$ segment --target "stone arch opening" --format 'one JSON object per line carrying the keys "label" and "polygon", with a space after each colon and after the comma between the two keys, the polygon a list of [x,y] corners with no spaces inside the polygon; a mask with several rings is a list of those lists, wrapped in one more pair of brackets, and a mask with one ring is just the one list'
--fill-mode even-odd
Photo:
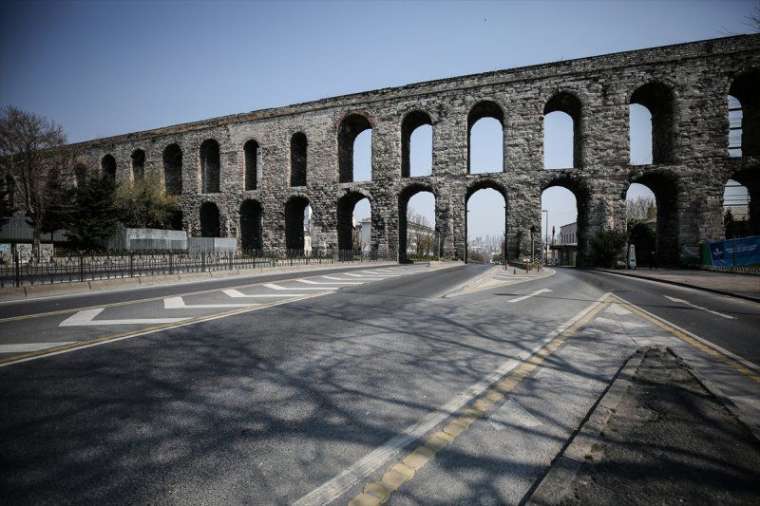
{"label": "stone arch opening", "polygon": [[171,213],[169,221],[169,227],[173,230],[183,230],[184,226],[183,219],[184,215],[181,209],[175,208]]}
{"label": "stone arch opening", "polygon": [[200,214],[201,236],[204,237],[221,237],[221,231],[220,214],[219,209],[215,203],[209,202],[204,202],[200,208]]}
{"label": "stone arch opening", "polygon": [[258,201],[250,199],[245,199],[241,205],[240,210],[240,222],[241,248],[244,252],[255,254],[263,249],[263,240],[262,236],[263,224],[263,217],[262,206]]}
{"label": "stone arch opening", "polygon": [[[371,140],[372,134],[372,126],[368,118],[360,114],[354,113],[345,117],[341,122],[338,133],[338,139],[339,183],[352,182],[356,180],[363,180],[358,178],[358,169],[369,173],[369,177],[363,179],[372,180],[372,144]],[[359,135],[367,131],[370,131],[365,135],[369,141],[369,165],[367,169],[366,165],[367,161],[366,139],[359,143],[363,146],[356,146],[356,142]],[[355,167],[356,160],[355,151],[357,147],[362,147],[362,167]]]}
{"label": "stone arch opening", "polygon": [[502,108],[493,101],[483,101],[478,103],[470,110],[467,121],[468,135],[468,174],[500,172],[504,172],[504,114]]}
{"label": "stone arch opening", "polygon": [[290,148],[291,150],[291,161],[290,186],[295,187],[302,186],[306,186],[307,182],[307,153],[308,143],[306,135],[302,132],[296,132],[291,138]]}
{"label": "stone arch opening", "polygon": [[[566,178],[561,178],[552,181],[543,187],[541,195],[541,226],[534,234],[532,239],[531,256],[535,259],[543,257],[546,263],[569,267],[580,267],[588,265],[591,259],[587,258],[589,217],[588,206],[590,196],[585,186],[574,180]],[[530,234],[526,233],[527,240],[531,241]]]}
{"label": "stone arch opening", "polygon": [[176,144],[170,144],[163,150],[164,182],[165,192],[170,195],[180,195],[182,192],[182,173],[183,157],[181,148]]}
{"label": "stone arch opening", "polygon": [[202,188],[202,193],[219,193],[221,179],[220,150],[218,142],[213,139],[208,139],[201,144],[200,149]]}
{"label": "stone arch opening", "polygon": [[402,122],[402,177],[415,177],[432,175],[432,121],[429,115],[423,111],[412,111],[405,116]]}
{"label": "stone arch opening", "polygon": [[[286,203],[285,207],[286,229],[286,246],[289,256],[303,256],[308,248],[310,251],[310,244],[306,245],[306,229],[310,228],[311,214],[311,209],[309,199],[303,196],[292,196]],[[309,241],[312,235],[308,233]]]}
{"label": "stone arch opening", "polygon": [[[650,172],[631,180],[632,183],[637,183],[648,188],[654,196],[656,209],[655,243],[654,260],[659,265],[673,266],[679,264],[679,233],[678,184],[675,176],[659,172]],[[630,186],[626,193],[627,198]]]}
{"label": "stone arch opening", "polygon": [[369,255],[372,244],[371,219],[371,202],[368,196],[359,192],[348,192],[338,200],[337,211],[337,225],[338,247],[341,258],[348,259],[358,255]]}
{"label": "stone arch opening", "polygon": [[145,151],[141,149],[135,149],[131,155],[132,167],[132,173],[133,181],[141,181],[144,179],[145,171]]}
{"label": "stone arch opening", "polygon": [[[729,125],[729,136],[733,128],[734,134],[739,139],[729,139],[729,147],[731,151],[731,143],[734,142],[734,156],[755,156],[760,155],[760,71],[753,70],[739,75],[732,83],[728,95],[735,100],[734,109],[734,123],[738,123],[738,129]],[[729,122],[731,119],[731,107],[729,107]],[[738,146],[735,145],[738,140]]]}
{"label": "stone arch opening", "polygon": [[468,187],[465,197],[466,220],[465,227],[465,238],[466,244],[464,262],[487,263],[491,262],[499,264],[504,263],[506,251],[507,223],[507,193],[503,186],[493,181],[480,181]]}
{"label": "stone arch opening", "polygon": [[87,183],[88,172],[88,168],[83,164],[77,164],[74,168],[74,184],[78,187],[82,186]]}
{"label": "stone arch opening", "polygon": [[[726,184],[724,191],[724,223],[726,238],[744,237],[754,235],[760,235],[760,172],[755,169],[744,169],[733,174]],[[729,219],[729,210],[731,211]]]}
{"label": "stone arch opening", "polygon": [[400,192],[399,197],[399,262],[408,262],[412,259],[418,259],[431,258],[440,256],[440,247],[435,218],[437,202],[436,195],[430,185],[415,184],[407,187]]}
{"label": "stone arch opening", "polygon": [[[651,82],[636,89],[631,96],[629,108],[629,136],[631,158],[630,163],[634,165],[651,163],[655,164],[670,163],[674,158],[675,132],[675,106],[672,90],[667,86],[658,82]],[[646,130],[650,131],[651,147],[648,153],[648,146],[644,137],[648,134]],[[646,113],[634,107],[639,106],[646,108]],[[647,126],[646,115],[649,114],[649,123]]]}
{"label": "stone arch opening", "polygon": [[579,168],[583,166],[584,158],[582,131],[582,104],[576,96],[568,92],[561,92],[554,95],[546,104],[544,110],[544,169]]}
{"label": "stone arch opening", "polygon": [[658,261],[654,253],[657,248],[656,240],[657,232],[657,209],[656,196],[650,188],[639,183],[632,183],[626,193],[626,227],[628,231],[629,238],[628,242],[635,247],[636,262],[638,266],[652,266]]}
{"label": "stone arch opening", "polygon": [[248,140],[244,145],[244,181],[246,191],[256,190],[258,185],[258,168],[259,146],[255,140]]}
{"label": "stone arch opening", "polygon": [[110,181],[115,182],[116,180],[116,170],[117,170],[115,158],[112,155],[108,154],[102,158],[101,163],[101,177]]}

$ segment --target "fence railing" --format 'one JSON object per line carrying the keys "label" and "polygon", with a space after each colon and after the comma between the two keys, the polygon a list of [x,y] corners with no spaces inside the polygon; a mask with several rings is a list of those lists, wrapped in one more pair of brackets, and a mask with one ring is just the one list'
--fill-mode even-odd
{"label": "fence railing", "polygon": [[360,251],[316,250],[306,253],[302,250],[273,251],[254,250],[241,252],[188,253],[184,252],[157,252],[153,253],[107,252],[100,254],[70,254],[53,257],[49,262],[21,262],[17,257],[10,263],[0,264],[0,287],[17,287],[30,285],[66,283],[111,279],[203,272],[228,271],[284,266],[384,260],[376,255],[364,254]]}

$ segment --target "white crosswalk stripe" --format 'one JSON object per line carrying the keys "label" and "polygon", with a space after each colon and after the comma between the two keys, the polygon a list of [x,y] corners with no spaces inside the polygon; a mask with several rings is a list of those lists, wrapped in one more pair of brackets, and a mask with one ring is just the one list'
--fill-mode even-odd
{"label": "white crosswalk stripe", "polygon": [[328,281],[324,282],[316,281],[305,279],[297,279],[296,281],[307,284],[314,285],[323,285],[327,286],[334,285],[351,285],[355,286],[364,284],[364,282],[358,281]]}
{"label": "white crosswalk stripe", "polygon": [[81,326],[92,326],[131,325],[150,325],[176,323],[187,320],[189,318],[143,318],[110,320],[93,320],[106,308],[97,308],[79,311],[59,324],[60,327]]}
{"label": "white crosswalk stripe", "polygon": [[281,293],[255,294],[246,294],[236,289],[222,289],[223,293],[232,298],[290,298],[309,295],[311,294],[299,293],[289,293],[285,294]]}
{"label": "white crosswalk stripe", "polygon": [[284,287],[280,285],[273,283],[266,283],[261,286],[271,289],[280,291],[291,290],[315,290],[322,291],[337,290],[337,287],[325,287],[321,288],[315,287]]}
{"label": "white crosswalk stripe", "polygon": [[164,309],[216,309],[233,308],[254,306],[257,305],[253,303],[237,304],[199,304],[187,305],[184,301],[183,297],[180,296],[176,297],[164,298]]}

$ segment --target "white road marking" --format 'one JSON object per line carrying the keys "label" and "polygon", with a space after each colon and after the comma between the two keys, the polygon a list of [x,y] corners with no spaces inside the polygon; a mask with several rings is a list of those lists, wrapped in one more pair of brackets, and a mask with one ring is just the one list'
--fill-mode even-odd
{"label": "white road marking", "polygon": [[338,281],[354,281],[354,280],[336,277],[335,276],[323,275],[322,278]]}
{"label": "white road marking", "polygon": [[545,293],[551,292],[553,290],[545,288],[533,292],[529,294],[513,299],[512,299],[507,302],[512,303],[519,302],[540,294]]}
{"label": "white road marking", "polygon": [[343,273],[347,276],[354,277],[354,278],[371,279],[384,279],[384,277],[381,277],[377,275],[366,275],[350,273]]}
{"label": "white road marking", "polygon": [[697,305],[685,300],[665,295],[664,297],[668,299],[673,302],[684,304],[692,307],[715,315],[727,319],[736,319],[735,317],[719,312]]}
{"label": "white road marking", "polygon": [[185,304],[183,297],[179,296],[175,297],[164,298],[164,309],[218,309],[242,307],[247,307],[255,304],[251,303],[243,304],[209,304],[189,305]]}
{"label": "white road marking", "polygon": [[177,323],[190,318],[158,318],[136,319],[104,320],[93,320],[106,308],[97,308],[79,311],[59,324],[59,327],[82,326],[99,326],[122,325],[147,325]]}
{"label": "white road marking", "polygon": [[364,282],[358,281],[342,281],[344,282],[337,281],[333,281],[321,282],[305,279],[297,279],[296,281],[307,284],[314,285],[359,285],[364,284]]}
{"label": "white road marking", "polygon": [[269,289],[281,291],[286,290],[317,290],[322,291],[333,290],[337,290],[336,286],[332,288],[327,286],[322,288],[312,287],[314,288],[306,287],[284,287],[280,285],[273,283],[266,283],[262,285]]}
{"label": "white road marking", "polygon": [[236,289],[224,289],[221,291],[228,296],[234,298],[276,298],[274,297],[281,298],[285,297],[287,298],[303,296],[306,296],[310,294],[291,293],[285,294],[280,293],[270,294],[246,294]]}
{"label": "white road marking", "polygon": [[521,351],[516,357],[506,360],[492,373],[455,396],[447,403],[422,418],[416,423],[408,427],[402,432],[350,466],[342,472],[302,497],[292,504],[296,506],[317,506],[330,503],[340,497],[361,481],[384,465],[404,448],[422,437],[435,427],[441,424],[470,401],[481,394],[494,383],[521,364],[547,344],[601,305],[610,294],[606,293],[602,297],[548,334],[530,350]]}
{"label": "white road marking", "polygon": [[65,345],[72,344],[73,342],[67,341],[63,342],[31,343],[5,344],[0,345],[0,353],[15,353],[37,351]]}

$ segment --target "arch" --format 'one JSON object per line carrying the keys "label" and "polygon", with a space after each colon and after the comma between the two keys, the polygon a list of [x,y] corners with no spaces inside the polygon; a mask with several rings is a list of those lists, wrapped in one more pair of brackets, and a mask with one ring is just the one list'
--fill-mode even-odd
{"label": "arch", "polygon": [[[572,168],[578,168],[583,167],[584,161],[584,150],[582,117],[582,104],[579,98],[575,95],[566,91],[562,91],[557,93],[550,98],[545,105],[544,110],[544,118],[554,113],[562,113],[568,115],[572,122],[572,129],[571,133],[572,141]],[[544,132],[544,145],[546,154],[547,138],[547,130],[545,127]],[[545,168],[550,168],[546,164],[545,158]]]}
{"label": "arch", "polygon": [[117,170],[115,158],[111,154],[107,154],[102,158],[101,163],[101,175],[104,179],[108,179],[113,182],[117,181],[116,180],[116,170]]}
{"label": "arch", "polygon": [[296,187],[301,186],[306,186],[307,182],[307,153],[308,143],[306,135],[302,132],[296,132],[291,138],[290,146],[291,150],[291,161],[290,186]]}
{"label": "arch", "polygon": [[244,161],[245,165],[244,170],[244,186],[246,191],[256,190],[258,186],[258,168],[259,146],[256,140],[250,139],[244,145]]}
{"label": "arch", "polygon": [[241,245],[242,250],[248,252],[258,251],[263,249],[262,226],[263,219],[262,206],[258,201],[250,199],[245,199],[241,205],[240,210],[240,223]]}
{"label": "arch", "polygon": [[[492,101],[481,101],[474,105],[468,114],[467,123],[468,140],[467,144],[468,148],[467,153],[468,173],[497,172],[503,172],[505,166],[504,161],[504,114],[502,108],[496,103]],[[499,147],[501,152],[500,160],[496,164],[495,170],[478,170],[478,168],[473,166],[473,129],[479,121],[488,118],[493,119],[497,121],[501,132],[501,142]],[[476,146],[479,153],[483,148],[480,146]]]}
{"label": "arch", "polygon": [[221,226],[219,209],[215,203],[211,202],[204,202],[200,208],[200,213],[201,236],[204,237],[221,237]]}
{"label": "arch", "polygon": [[338,132],[338,142],[339,182],[354,182],[354,144],[358,135],[367,130],[372,130],[372,126],[368,118],[361,114],[356,113],[352,113],[342,119]]}
{"label": "arch", "polygon": [[220,151],[218,142],[213,139],[207,139],[200,145],[201,174],[202,180],[202,193],[219,193],[221,180]]}
{"label": "arch", "polygon": [[[472,261],[471,252],[476,250],[482,257],[482,261],[490,262],[493,258],[498,257],[498,263],[502,263],[506,252],[507,222],[507,191],[503,185],[490,179],[482,179],[471,184],[467,187],[465,195],[465,210],[466,215],[465,226],[465,244],[464,259],[466,263]],[[471,198],[480,192],[485,192],[482,194],[486,199],[491,190],[502,196],[503,225],[496,236],[487,236],[482,244],[474,245],[471,235],[471,223],[473,215],[471,206]],[[489,224],[492,224],[494,215],[498,217],[498,213],[488,211]],[[475,212],[479,211],[476,205]]]}
{"label": "arch", "polygon": [[[431,185],[419,183],[415,183],[407,186],[399,193],[398,201],[399,223],[398,234],[399,248],[398,253],[400,262],[409,262],[407,249],[408,243],[408,228],[409,230],[407,215],[409,201],[417,194],[425,192],[430,193],[433,197],[435,210],[437,215],[438,196]],[[434,230],[434,255],[440,256],[440,245],[438,239],[437,227]]]}
{"label": "arch", "polygon": [[679,261],[679,206],[678,199],[679,185],[676,176],[666,172],[648,172],[640,176],[632,178],[630,182],[640,184],[647,187],[654,194],[656,207],[656,222],[655,257],[658,265],[677,265]]}
{"label": "arch", "polygon": [[184,230],[184,215],[182,210],[177,207],[171,213],[169,220],[169,226],[171,230]]}
{"label": "arch", "polygon": [[[590,208],[591,194],[590,190],[585,183],[580,180],[565,176],[561,176],[550,180],[541,187],[541,196],[543,201],[544,192],[549,189],[559,187],[568,190],[573,196],[575,200],[576,214],[576,224],[574,236],[577,245],[576,252],[577,250],[575,265],[579,267],[585,267],[592,264],[592,260],[589,256],[589,238],[588,233],[590,222]],[[543,238],[541,237],[535,238],[537,243],[543,243]],[[545,237],[549,235],[550,231],[548,229],[543,231]],[[551,210],[549,210],[549,219],[553,218]],[[566,223],[559,223],[560,226]]]}
{"label": "arch", "polygon": [[86,184],[88,176],[89,169],[83,164],[80,163],[74,166],[74,184],[78,187]]}
{"label": "arch", "polygon": [[431,146],[432,144],[432,121],[429,115],[423,111],[415,110],[405,115],[402,121],[401,129],[402,141],[402,177],[412,177],[412,172],[415,167],[411,167],[411,158],[412,136],[417,129],[426,125],[431,126]]}
{"label": "arch", "polygon": [[639,105],[645,107],[651,115],[652,159],[653,164],[671,163],[674,159],[675,133],[675,104],[672,89],[661,82],[650,82],[639,87],[631,94],[630,105]]}
{"label": "arch", "polygon": [[132,166],[132,176],[134,181],[139,181],[143,180],[144,176],[145,164],[145,151],[141,149],[137,149],[132,152],[131,156]]}
{"label": "arch", "polygon": [[740,109],[740,118],[737,118],[740,124],[739,147],[742,156],[755,156],[760,155],[760,71],[754,70],[739,74],[732,82],[728,93],[738,101]]}
{"label": "arch", "polygon": [[305,236],[304,229],[306,225],[305,220],[305,213],[310,205],[309,199],[304,196],[297,195],[289,198],[285,205],[286,237],[286,246],[289,255],[303,255],[305,252]]}
{"label": "arch", "polygon": [[162,155],[164,170],[164,182],[165,192],[170,195],[180,195],[182,192],[182,174],[183,156],[182,151],[178,144],[174,143],[167,146],[164,150]]}
{"label": "arch", "polygon": [[[743,231],[744,235],[760,235],[760,172],[755,168],[748,168],[734,172],[728,182],[732,180],[745,188],[746,192],[744,196],[746,211],[746,224]],[[724,206],[727,204],[724,200]]]}
{"label": "arch", "polygon": [[354,211],[357,204],[366,198],[370,204],[370,210],[372,207],[372,199],[368,194],[358,191],[347,192],[347,193],[338,199],[337,208],[337,228],[338,248],[342,258],[348,252],[353,252],[346,257],[353,258],[354,242]]}

